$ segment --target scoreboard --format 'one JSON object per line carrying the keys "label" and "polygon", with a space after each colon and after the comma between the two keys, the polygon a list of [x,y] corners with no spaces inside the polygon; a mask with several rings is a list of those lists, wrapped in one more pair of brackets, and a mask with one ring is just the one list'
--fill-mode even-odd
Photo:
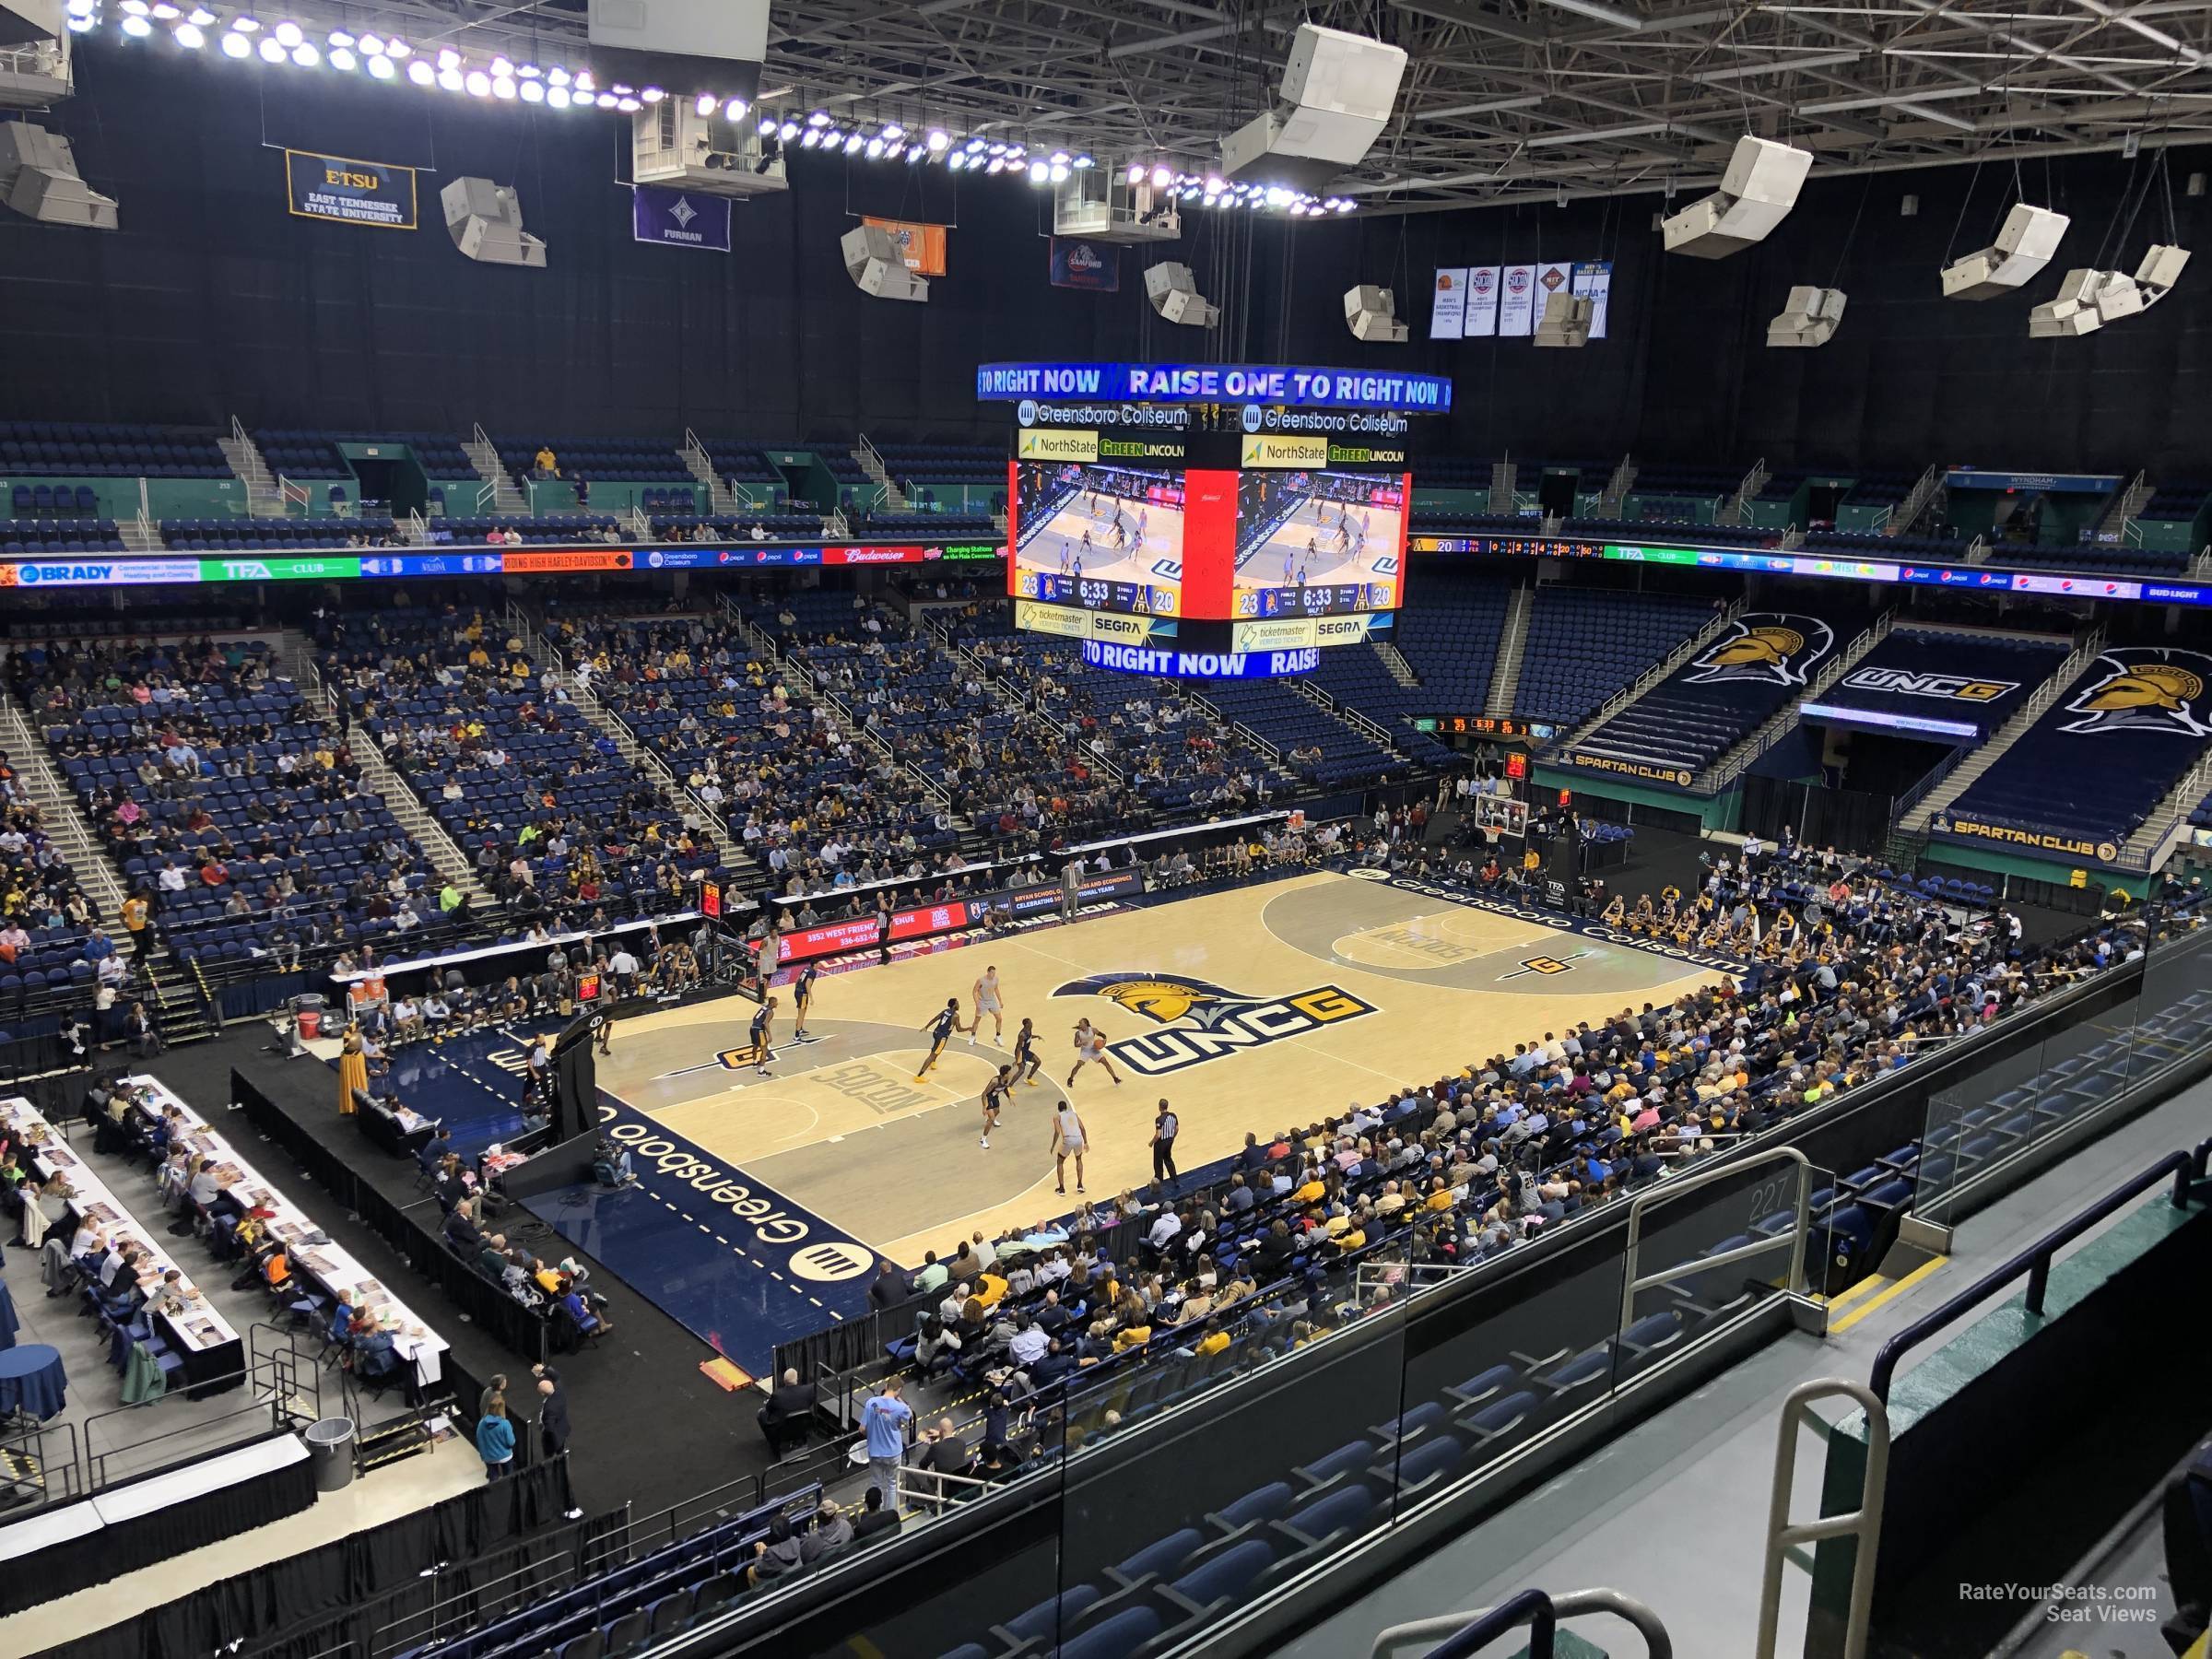
{"label": "scoreboard", "polygon": [[[1018,404],[1008,477],[1007,582],[1018,628],[1081,641],[1100,666],[1204,678],[1310,672],[1310,652],[1376,637],[1403,602],[1411,481],[1406,459],[1410,412],[1436,412],[1435,402],[1400,402],[1392,376],[1357,382],[1374,407],[1192,402],[1178,396],[1154,404],[981,393]],[[978,385],[1047,385],[1049,381],[994,374]]]}

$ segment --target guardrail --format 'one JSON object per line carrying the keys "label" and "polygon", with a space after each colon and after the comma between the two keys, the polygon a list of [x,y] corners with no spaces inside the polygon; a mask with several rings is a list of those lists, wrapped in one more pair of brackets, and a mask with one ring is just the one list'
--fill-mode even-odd
{"label": "guardrail", "polygon": [[1526,1659],[1553,1659],[1559,1621],[1585,1614],[1607,1612],[1633,1627],[1645,1640],[1648,1659],[1673,1659],[1672,1641],[1653,1609],[1621,1592],[1599,1588],[1551,1597],[1537,1590],[1526,1590],[1495,1607],[1468,1615],[1447,1615],[1390,1627],[1376,1635],[1370,1659],[1387,1659],[1400,1649],[1442,1638],[1441,1643],[1429,1651],[1426,1659],[1466,1659],[1489,1642],[1525,1625],[1531,1632]]}
{"label": "guardrail", "polygon": [[1940,1306],[1888,1339],[1876,1356],[1867,1386],[1886,1406],[1898,1366],[1906,1354],[1957,1321],[1993,1294],[2024,1276],[2028,1278],[2027,1311],[2040,1317],[2042,1313],[2052,1260],[2056,1253],[2137,1197],[2172,1178],[2171,1204],[2178,1208],[2187,1206],[2193,1183],[2205,1178],[2212,1140],[2189,1152],[2173,1152],[2075,1216]]}

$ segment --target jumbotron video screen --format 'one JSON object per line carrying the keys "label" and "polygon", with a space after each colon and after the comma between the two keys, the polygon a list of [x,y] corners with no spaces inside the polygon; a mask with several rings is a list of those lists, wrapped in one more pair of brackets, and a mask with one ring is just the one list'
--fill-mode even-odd
{"label": "jumbotron video screen", "polygon": [[1246,470],[1239,479],[1234,609],[1239,619],[1393,610],[1400,603],[1406,547],[1408,477],[1321,470],[1277,472]]}
{"label": "jumbotron video screen", "polygon": [[1011,588],[1018,598],[1164,618],[1181,615],[1184,553],[1184,487],[1182,473],[1094,465],[1029,461],[1018,464],[1011,532],[1014,548]]}

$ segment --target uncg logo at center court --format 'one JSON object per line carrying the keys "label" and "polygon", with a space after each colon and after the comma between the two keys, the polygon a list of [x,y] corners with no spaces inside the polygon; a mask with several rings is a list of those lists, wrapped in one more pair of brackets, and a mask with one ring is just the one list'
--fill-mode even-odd
{"label": "uncg logo at center court", "polygon": [[1110,1058],[1140,1076],[1159,1077],[1226,1055],[1294,1038],[1378,1011],[1376,1006],[1337,985],[1326,984],[1276,997],[1250,996],[1206,981],[1125,971],[1090,976],[1058,986],[1053,996],[1103,996],[1164,1029],[1108,1044]]}

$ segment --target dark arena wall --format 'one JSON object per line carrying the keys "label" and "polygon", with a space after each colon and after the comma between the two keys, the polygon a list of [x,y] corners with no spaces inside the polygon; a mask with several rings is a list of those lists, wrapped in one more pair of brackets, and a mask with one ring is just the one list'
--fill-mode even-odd
{"label": "dark arena wall", "polygon": [[[1453,415],[1424,432],[1424,449],[1520,455],[1924,466],[1932,455],[1985,465],[2197,473],[2212,443],[2212,288],[2189,278],[2152,313],[2085,340],[2029,341],[2026,310],[2071,265],[2133,265],[2167,229],[2161,184],[2121,242],[2112,205],[2155,151],[2029,164],[2026,190],[2076,221],[2032,297],[1947,305],[1938,300],[1938,265],[1987,242],[2016,189],[2007,169],[1959,167],[1815,181],[1766,243],[1724,262],[1662,258],[1648,196],[1313,224],[1187,208],[1182,242],[1125,250],[1118,295],[1049,287],[1047,194],[1009,181],[861,165],[794,150],[790,194],[738,205],[733,254],[641,246],[629,239],[625,135],[610,118],[426,97],[417,88],[261,73],[258,66],[92,42],[78,53],[79,94],[53,115],[90,183],[121,198],[122,232],[104,236],[0,217],[0,309],[10,344],[0,416],[451,430],[456,421],[570,432],[959,439],[997,435],[1004,411],[974,401],[975,364],[1010,359],[1305,361],[1451,373],[1458,383]],[[1528,341],[1426,341],[1433,268],[1540,258],[1612,259],[1611,338],[1531,360]],[[287,215],[280,146],[424,167],[421,229],[401,232],[315,223]],[[846,277],[836,240],[861,211],[949,223],[948,268],[923,309],[866,300]],[[535,273],[472,265],[444,235],[436,190],[461,173],[519,184],[526,226],[549,243],[548,269]],[[1163,324],[1144,305],[1141,270],[1160,256],[1185,261],[1218,298],[1248,274],[1252,299],[1212,334]],[[1848,321],[1825,349],[1770,352],[1763,332],[1793,282],[1842,287]],[[1416,337],[1406,347],[1359,346],[1342,324],[1341,293],[1358,281],[1390,283]],[[2212,216],[2184,183],[2212,162],[2200,147],[2171,153],[2181,243],[2204,248]]]}

